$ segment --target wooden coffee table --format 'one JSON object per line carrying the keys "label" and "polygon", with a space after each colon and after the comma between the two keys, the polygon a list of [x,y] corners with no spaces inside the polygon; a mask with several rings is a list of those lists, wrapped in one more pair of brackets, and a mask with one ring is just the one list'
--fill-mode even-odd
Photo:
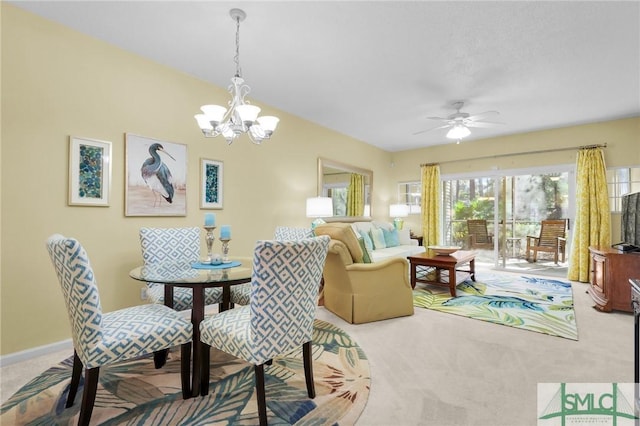
{"label": "wooden coffee table", "polygon": [[[414,289],[417,282],[439,285],[449,285],[451,297],[456,297],[456,285],[469,277],[475,282],[475,252],[471,251],[458,251],[450,255],[436,255],[430,250],[426,252],[408,257],[410,264],[411,272],[411,285]],[[424,269],[433,268],[435,276],[434,279],[428,279],[431,271],[424,273]],[[464,265],[468,265],[468,269],[461,269]],[[423,274],[418,277],[418,273]]]}

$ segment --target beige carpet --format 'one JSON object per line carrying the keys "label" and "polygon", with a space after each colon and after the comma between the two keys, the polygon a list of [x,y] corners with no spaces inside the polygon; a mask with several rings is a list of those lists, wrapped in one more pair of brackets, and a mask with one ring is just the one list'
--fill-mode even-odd
{"label": "beige carpet", "polygon": [[[592,308],[593,303],[586,291],[587,284],[573,283],[574,304],[580,335],[579,342],[520,330],[425,309],[416,309],[414,316],[358,325],[348,324],[324,308],[318,308],[318,318],[335,324],[348,333],[367,355],[371,372],[371,387],[368,401],[356,424],[360,426],[402,426],[425,425],[448,426],[532,426],[537,424],[537,384],[543,382],[632,382],[634,377],[633,344],[634,323],[632,314],[618,312],[602,313]],[[18,389],[48,367],[71,355],[72,351],[61,352],[0,368],[1,389],[3,402]]]}

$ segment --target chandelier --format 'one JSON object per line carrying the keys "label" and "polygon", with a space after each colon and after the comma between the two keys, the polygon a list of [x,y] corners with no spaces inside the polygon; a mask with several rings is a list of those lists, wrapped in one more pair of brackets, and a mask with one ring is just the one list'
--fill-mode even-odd
{"label": "chandelier", "polygon": [[229,145],[242,133],[246,133],[254,144],[259,144],[265,139],[270,139],[279,121],[278,117],[270,116],[257,117],[261,110],[258,106],[249,104],[244,98],[250,91],[249,86],[244,83],[239,62],[239,36],[240,22],[246,18],[246,14],[243,10],[234,8],[230,10],[230,16],[236,23],[236,49],[234,59],[236,67],[236,72],[228,89],[233,98],[228,102],[229,109],[218,105],[205,105],[201,107],[202,113],[194,116],[205,137],[215,137],[222,134]]}

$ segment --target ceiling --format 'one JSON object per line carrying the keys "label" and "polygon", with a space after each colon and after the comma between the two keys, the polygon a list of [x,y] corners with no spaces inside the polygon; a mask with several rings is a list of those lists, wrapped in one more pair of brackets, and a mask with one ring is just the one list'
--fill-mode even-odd
{"label": "ceiling", "polygon": [[228,10],[238,6],[248,14],[240,29],[240,61],[243,77],[252,89],[249,99],[267,104],[388,151],[400,151],[447,143],[445,128],[414,135],[414,133],[441,125],[428,117],[454,114],[453,101],[465,100],[463,111],[472,114],[493,110],[500,112],[490,120],[506,123],[496,128],[474,128],[465,142],[490,137],[629,117],[640,116],[640,1],[613,2],[545,1],[484,2],[480,1],[320,1],[198,2],[174,0],[170,2],[148,1],[8,1],[17,6],[226,89],[234,73],[235,25]]}

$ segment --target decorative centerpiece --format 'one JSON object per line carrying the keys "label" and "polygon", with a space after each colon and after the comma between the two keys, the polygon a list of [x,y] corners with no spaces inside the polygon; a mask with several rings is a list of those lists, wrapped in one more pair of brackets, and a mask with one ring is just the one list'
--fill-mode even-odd
{"label": "decorative centerpiece", "polygon": [[230,263],[231,261],[228,256],[229,248],[229,243],[231,240],[231,229],[230,225],[222,225],[220,231],[220,240],[222,243],[222,253],[223,251],[222,263]]}
{"label": "decorative centerpiece", "polygon": [[431,245],[433,246],[428,246],[429,249],[433,251],[437,255],[450,255],[456,252],[462,248],[458,246],[439,246]]}
{"label": "decorative centerpiece", "polygon": [[207,254],[206,263],[212,263],[214,257],[212,251],[213,244],[215,240],[214,231],[216,229],[215,222],[216,218],[214,213],[209,213],[205,215],[205,219],[204,228],[206,233],[205,238],[206,243],[207,247]]}

